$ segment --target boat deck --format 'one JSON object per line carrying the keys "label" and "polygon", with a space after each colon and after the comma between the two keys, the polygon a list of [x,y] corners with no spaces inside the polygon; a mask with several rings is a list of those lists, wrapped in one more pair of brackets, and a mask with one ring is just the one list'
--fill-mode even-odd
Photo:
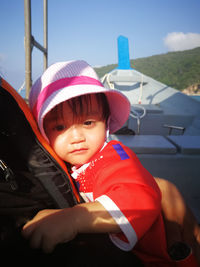
{"label": "boat deck", "polygon": [[115,134],[109,138],[121,141],[135,152],[144,166],[153,176],[164,178],[175,183],[184,196],[188,204],[193,211],[198,221],[200,222],[200,128],[200,102],[184,94],[177,90],[155,80],[133,69],[114,69],[103,80],[104,86],[119,90],[128,97],[131,104],[131,112],[128,120],[125,126],[135,134],[129,135],[121,135]]}

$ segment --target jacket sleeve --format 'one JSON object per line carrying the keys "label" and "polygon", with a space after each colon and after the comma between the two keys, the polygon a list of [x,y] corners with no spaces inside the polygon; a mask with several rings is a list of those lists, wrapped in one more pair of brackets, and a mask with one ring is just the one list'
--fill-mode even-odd
{"label": "jacket sleeve", "polygon": [[100,202],[104,206],[121,228],[122,233],[117,235],[113,234],[111,236],[112,241],[119,247],[124,250],[131,250],[139,239],[148,231],[157,218],[160,213],[161,207],[161,195],[158,187],[154,179],[146,169],[142,165],[134,153],[126,147],[118,143],[118,146],[111,146],[108,152],[103,155],[103,160],[99,162],[99,168],[95,175],[94,187],[93,191],[95,200]]}

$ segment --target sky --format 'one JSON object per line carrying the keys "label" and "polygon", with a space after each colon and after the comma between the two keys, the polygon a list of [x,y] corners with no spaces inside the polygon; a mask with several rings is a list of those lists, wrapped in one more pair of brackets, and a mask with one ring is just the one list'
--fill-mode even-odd
{"label": "sky", "polygon": [[[86,60],[91,66],[103,66],[117,63],[118,59],[117,48],[117,39],[120,34],[127,37],[129,41],[129,53],[131,59],[141,58],[173,51],[185,50],[200,46],[200,0],[70,0],[48,0],[48,65],[61,61],[80,59]],[[0,53],[0,75],[5,79],[17,90],[21,87],[25,79],[25,61],[24,38],[24,0],[0,0],[0,30],[1,34]],[[32,34],[39,43],[43,44],[43,0],[31,0],[32,27]],[[33,48],[32,55],[32,78],[33,82],[43,73],[43,55],[37,48]]]}

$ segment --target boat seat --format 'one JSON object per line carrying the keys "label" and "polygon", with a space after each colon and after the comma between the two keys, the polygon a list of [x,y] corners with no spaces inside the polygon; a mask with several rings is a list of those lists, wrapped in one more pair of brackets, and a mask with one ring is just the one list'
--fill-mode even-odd
{"label": "boat seat", "polygon": [[177,152],[177,148],[169,141],[164,137],[159,135],[133,135],[135,136],[129,135],[110,135],[110,140],[116,140],[120,141],[125,145],[129,147],[137,154],[176,154]]}
{"label": "boat seat", "polygon": [[200,136],[181,135],[176,135],[176,136],[171,135],[167,137],[177,148],[182,154],[200,154]]}

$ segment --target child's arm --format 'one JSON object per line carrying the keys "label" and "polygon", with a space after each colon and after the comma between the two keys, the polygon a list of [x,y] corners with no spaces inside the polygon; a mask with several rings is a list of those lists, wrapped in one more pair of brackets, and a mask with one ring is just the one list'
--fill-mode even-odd
{"label": "child's arm", "polygon": [[167,244],[169,249],[175,242],[180,241],[189,244],[192,248],[194,254],[200,265],[200,228],[194,216],[190,210],[187,206],[181,194],[177,188],[174,184],[164,179],[156,178],[156,181],[162,193],[162,211],[164,219],[166,232]]}
{"label": "child's arm", "polygon": [[96,201],[96,202],[85,203],[77,205],[71,208],[51,210],[43,210],[39,212],[36,216],[23,227],[22,233],[25,238],[30,239],[30,243],[33,248],[42,248],[45,252],[49,253],[54,249],[57,244],[67,242],[75,238],[78,233],[116,233],[120,232],[120,228],[115,221],[100,203]]}

